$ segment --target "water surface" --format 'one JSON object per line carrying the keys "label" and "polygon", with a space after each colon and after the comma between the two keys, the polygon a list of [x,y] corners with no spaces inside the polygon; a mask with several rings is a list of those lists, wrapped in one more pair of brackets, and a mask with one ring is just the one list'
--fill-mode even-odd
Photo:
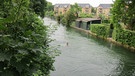
{"label": "water surface", "polygon": [[[93,37],[92,36],[87,34],[88,33],[81,32],[71,28],[67,28],[61,25],[57,24],[57,22],[48,18],[45,18],[44,20],[46,25],[54,25],[58,27],[58,28],[51,37],[54,39],[56,39],[53,43],[52,41],[52,45],[60,45],[60,47],[58,48],[61,52],[60,56],[58,56],[54,59],[56,60],[54,64],[54,66],[56,70],[52,72],[51,71],[51,76],[135,76],[135,54],[129,51],[129,50],[111,43],[104,41],[104,40]],[[67,44],[68,42],[68,46]]]}

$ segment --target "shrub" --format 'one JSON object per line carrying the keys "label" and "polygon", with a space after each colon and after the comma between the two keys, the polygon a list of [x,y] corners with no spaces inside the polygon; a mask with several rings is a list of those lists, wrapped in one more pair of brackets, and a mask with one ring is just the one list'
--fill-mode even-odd
{"label": "shrub", "polygon": [[124,29],[120,29],[116,28],[118,29],[115,28],[113,32],[113,39],[117,41],[122,43],[123,44],[124,44],[135,47],[135,31],[132,31]]}
{"label": "shrub", "polygon": [[91,32],[95,33],[96,35],[102,37],[107,38],[109,34],[109,27],[105,25],[101,24],[92,24],[90,27]]}

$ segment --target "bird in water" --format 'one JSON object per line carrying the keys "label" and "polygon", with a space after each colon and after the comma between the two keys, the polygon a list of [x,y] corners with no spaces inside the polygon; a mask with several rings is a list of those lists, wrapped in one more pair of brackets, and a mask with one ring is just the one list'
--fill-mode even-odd
{"label": "bird in water", "polygon": [[68,42],[66,44],[68,47]]}

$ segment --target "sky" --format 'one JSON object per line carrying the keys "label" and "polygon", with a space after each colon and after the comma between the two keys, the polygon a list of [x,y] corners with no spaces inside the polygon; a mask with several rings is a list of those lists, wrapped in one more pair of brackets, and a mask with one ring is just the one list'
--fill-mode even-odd
{"label": "sky", "polygon": [[52,3],[54,4],[52,5],[59,3],[68,3],[72,4],[77,3],[88,3],[94,7],[96,7],[100,4],[112,4],[113,2],[113,0],[46,0]]}

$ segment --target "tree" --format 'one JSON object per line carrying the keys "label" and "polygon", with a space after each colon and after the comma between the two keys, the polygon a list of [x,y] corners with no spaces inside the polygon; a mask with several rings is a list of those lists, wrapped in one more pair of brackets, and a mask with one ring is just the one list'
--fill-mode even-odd
{"label": "tree", "polygon": [[[30,0],[0,0],[1,4],[0,5],[0,47],[0,76],[32,76],[36,74],[36,75],[43,76],[47,76],[50,72],[50,70],[53,70],[53,64],[54,60],[49,51],[50,48],[49,45],[50,40],[47,33],[47,27],[43,25],[43,24],[42,20],[37,16],[42,14],[39,13],[44,11],[38,11],[35,9],[37,11],[30,11],[34,9],[30,7],[32,1]],[[44,8],[43,6],[42,8],[38,8],[40,9]],[[35,12],[38,12],[36,15]]]}
{"label": "tree", "polygon": [[45,13],[45,11],[47,4],[46,0],[30,0],[30,7],[32,8],[33,12],[34,12],[42,17],[44,17]]}
{"label": "tree", "polygon": [[47,11],[53,11],[54,9],[54,7],[51,2],[47,2],[46,12]]}
{"label": "tree", "polygon": [[65,15],[63,19],[63,23],[64,21],[66,25],[68,27],[70,27],[71,23],[77,18],[79,17],[79,13],[81,10],[81,6],[80,8],[76,2],[73,6],[72,4],[71,7],[67,13]]}
{"label": "tree", "polygon": [[73,21],[75,21],[75,19],[79,17],[79,13],[81,10],[81,6],[80,8],[76,2],[75,4],[70,6],[72,7],[63,15],[59,15],[57,18],[58,21],[62,21],[62,23],[66,25],[67,27],[71,27],[70,26]]}
{"label": "tree", "polygon": [[77,5],[79,4],[75,3],[76,4],[72,5],[70,10],[74,12],[75,15],[78,19],[79,13],[81,11],[81,7]]}
{"label": "tree", "polygon": [[134,4],[135,6],[135,0],[116,0],[114,3],[112,10],[112,20],[114,23],[118,23],[119,22],[124,23],[124,25],[126,25],[128,29],[133,30],[135,30],[135,9]]}
{"label": "tree", "polygon": [[95,16],[96,12],[96,8],[92,7],[91,11]]}
{"label": "tree", "polygon": [[46,9],[45,14],[45,15],[50,17],[54,17],[54,10],[53,12],[54,8],[54,7],[51,2],[47,2],[47,5],[45,11]]}
{"label": "tree", "polygon": [[66,26],[70,27],[71,23],[78,17],[74,14],[74,10],[73,12],[71,8],[66,14],[64,18],[66,23]]}

